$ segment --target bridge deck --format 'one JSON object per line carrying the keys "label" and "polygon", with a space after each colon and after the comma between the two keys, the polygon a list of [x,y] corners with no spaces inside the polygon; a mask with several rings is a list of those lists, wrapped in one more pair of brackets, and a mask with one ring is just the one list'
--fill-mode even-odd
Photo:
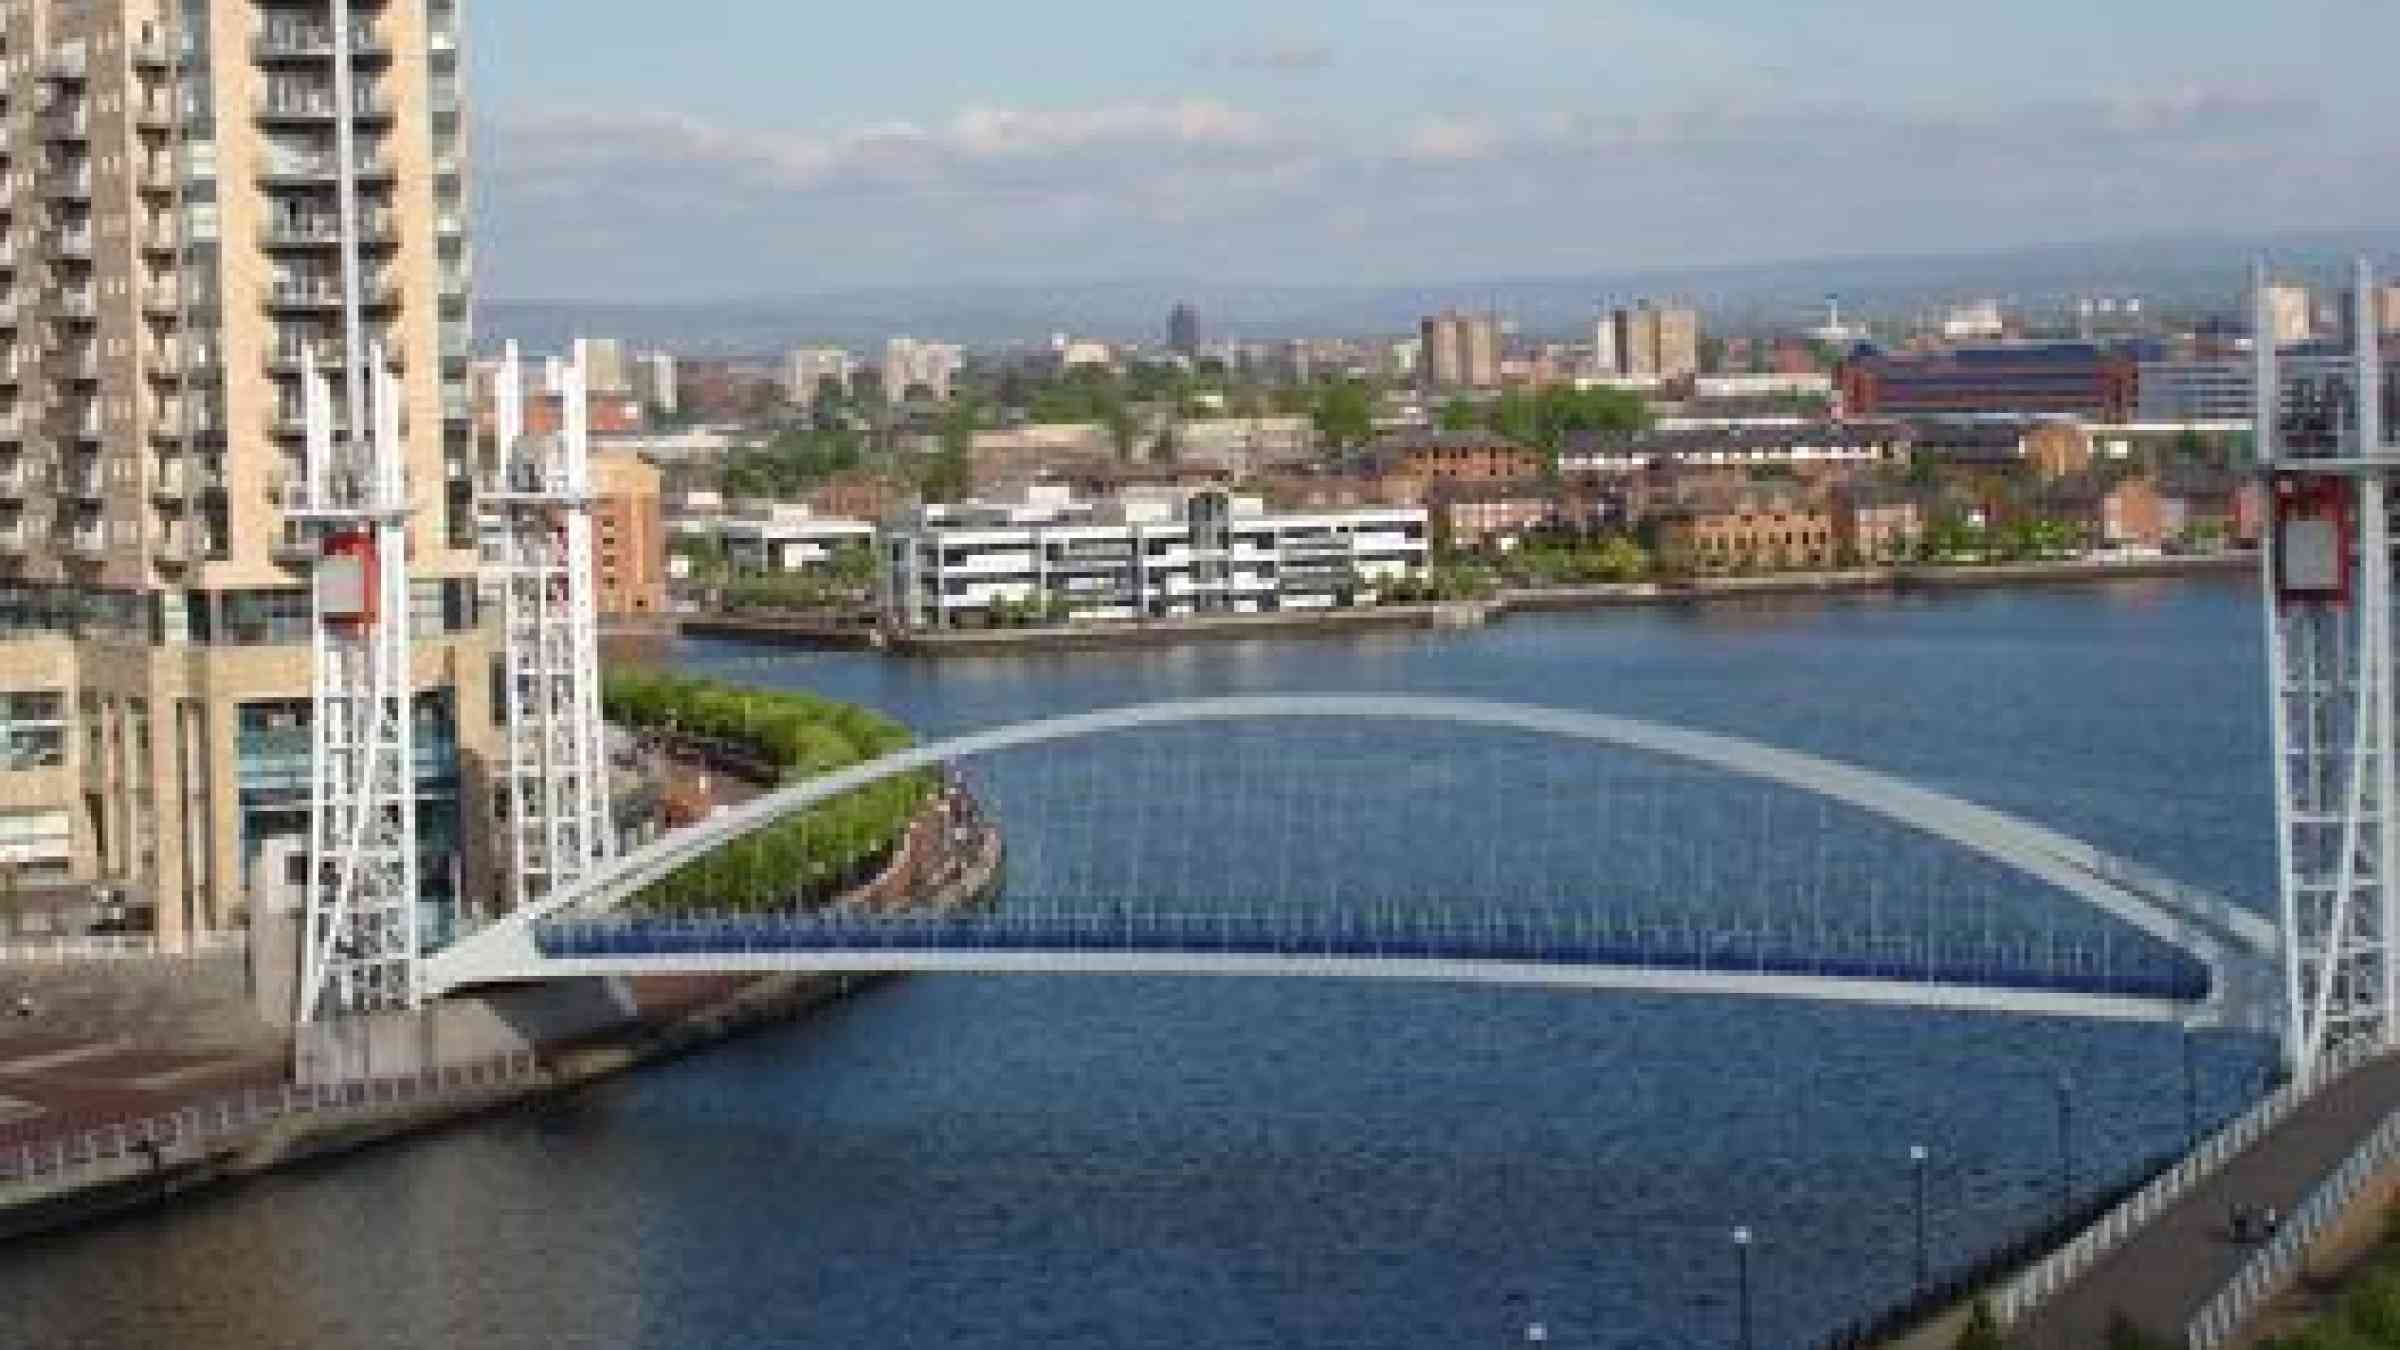
{"label": "bridge deck", "polygon": [[2210,995],[2209,974],[2194,961],[2107,955],[2084,947],[2058,950],[1889,938],[1866,940],[1693,928],[1630,928],[1537,913],[1434,920],[1361,916],[1297,922],[1292,914],[1205,914],[850,918],[839,916],[620,919],[542,924],[534,930],[534,947],[544,959],[567,961],[703,958],[748,953],[788,956],[894,953],[1126,954],[1506,963],[1882,981],[2198,1002]]}
{"label": "bridge deck", "polygon": [[2180,1346],[2190,1318],[2233,1278],[2255,1248],[2232,1241],[2227,1225],[2233,1205],[2270,1206],[2288,1216],[2400,1103],[2400,1056],[2390,1056],[2360,1068],[2317,1094],[2278,1126],[2013,1329],[2009,1343],[2024,1350],[2084,1350],[2105,1344],[2109,1320],[2121,1313],[2146,1332]]}

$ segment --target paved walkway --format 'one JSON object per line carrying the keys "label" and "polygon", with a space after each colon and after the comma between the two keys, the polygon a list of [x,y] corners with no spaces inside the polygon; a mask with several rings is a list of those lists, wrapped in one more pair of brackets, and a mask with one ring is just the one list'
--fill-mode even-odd
{"label": "paved walkway", "polygon": [[2287,1215],[2400,1104],[2400,1056],[2389,1056],[2354,1072],[2301,1107],[2275,1131],[2243,1153],[2015,1329],[2009,1343],[2025,1350],[2087,1350],[2104,1344],[2107,1324],[2120,1312],[2145,1332],[2181,1345],[2189,1319],[2230,1280],[2255,1249],[2230,1240],[2227,1217],[2236,1202],[2270,1206]]}

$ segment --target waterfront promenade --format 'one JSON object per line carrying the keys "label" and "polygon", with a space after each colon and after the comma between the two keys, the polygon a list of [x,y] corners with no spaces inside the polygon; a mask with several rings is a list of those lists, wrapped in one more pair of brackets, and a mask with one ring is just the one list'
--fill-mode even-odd
{"label": "waterfront promenade", "polygon": [[2109,1324],[2120,1315],[2150,1335],[2180,1346],[2189,1320],[2230,1281],[2256,1248],[2232,1239],[2227,1218],[2236,1204],[2272,1208],[2287,1217],[2389,1114],[2400,1109],[2400,1054],[2364,1066],[2319,1092],[2258,1143],[2242,1153],[2091,1268],[2084,1276],[2013,1328],[2009,1342],[2022,1350],[2081,1350],[2106,1344]]}

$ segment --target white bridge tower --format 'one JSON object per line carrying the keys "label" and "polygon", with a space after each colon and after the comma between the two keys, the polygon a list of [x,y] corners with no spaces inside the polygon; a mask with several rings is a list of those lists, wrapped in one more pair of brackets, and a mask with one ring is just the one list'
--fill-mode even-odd
{"label": "white bridge tower", "polygon": [[[313,780],[297,1018],[304,1024],[349,1014],[414,1008],[419,1000],[419,870],[412,723],[408,489],[400,425],[401,387],[363,331],[356,119],[333,118],[343,322],[343,415],[338,421],[325,372],[312,369],[304,375],[305,461],[300,503],[286,515],[314,544]],[[330,0],[334,108],[353,107],[352,0]]]}
{"label": "white bridge tower", "polygon": [[2263,265],[2254,270],[2255,444],[2269,511],[2262,552],[2277,817],[2280,923],[2284,946],[2282,1037],[2286,1067],[2298,1073],[2344,1042],[2400,1033],[2400,972],[2391,943],[2400,926],[2393,880],[2400,875],[2400,828],[2396,830],[2391,487],[2400,449],[2387,442],[2374,273],[2362,259],[2354,274],[2354,347],[2347,359],[2300,358],[2287,366],[2277,348],[2271,290]]}
{"label": "white bridge tower", "polygon": [[516,345],[508,344],[497,391],[498,479],[482,499],[503,517],[502,556],[489,573],[500,581],[504,607],[508,757],[505,797],[511,852],[511,898],[516,908],[531,904],[583,876],[612,853],[607,767],[600,703],[588,444],[586,348],[580,339],[561,376],[559,429],[554,435],[526,436],[521,368]]}

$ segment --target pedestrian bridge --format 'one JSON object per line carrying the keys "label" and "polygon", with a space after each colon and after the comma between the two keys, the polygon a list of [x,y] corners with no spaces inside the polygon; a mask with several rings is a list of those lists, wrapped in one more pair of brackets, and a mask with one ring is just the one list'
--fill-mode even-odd
{"label": "pedestrian bridge", "polygon": [[[1292,696],[1179,701],[1047,719],[942,740],[781,789],[616,860],[596,875],[423,961],[426,993],[534,979],[673,973],[930,971],[1379,978],[1830,1000],[1947,1009],[2264,1026],[2275,930],[2260,916],[2042,826],[1871,770],[1727,736],[1608,715],[1449,698]],[[938,766],[953,772],[996,816],[1009,851],[1005,897],[986,913],[811,907],[763,875],[703,904],[663,913],[644,893],[712,854],[877,781]]]}

